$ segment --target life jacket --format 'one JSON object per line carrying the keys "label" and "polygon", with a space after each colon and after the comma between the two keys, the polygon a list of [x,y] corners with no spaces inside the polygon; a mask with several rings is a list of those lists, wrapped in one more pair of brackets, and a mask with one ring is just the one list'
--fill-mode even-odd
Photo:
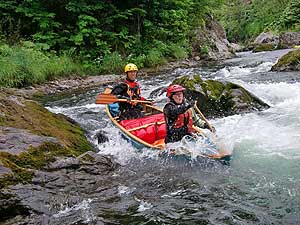
{"label": "life jacket", "polygon": [[187,126],[189,134],[190,133],[194,131],[193,127],[192,129],[193,124],[192,115],[190,111],[191,110],[188,110],[184,113],[179,115],[176,120],[172,127],[174,129],[183,128],[181,127]]}
{"label": "life jacket", "polygon": [[[165,143],[174,142],[180,141],[185,135],[190,134],[194,132],[194,130],[192,127],[193,125],[192,114],[190,110],[187,110],[185,113],[178,115],[176,119],[174,120],[169,120],[169,119],[165,114],[165,118],[167,127],[167,134],[165,139]],[[170,103],[173,104],[175,103]]]}
{"label": "life jacket", "polygon": [[131,81],[127,79],[125,81],[126,85],[127,83],[128,88],[127,93],[132,99],[136,99],[140,98],[140,86],[138,82],[136,81]]}
{"label": "life jacket", "polygon": [[[129,95],[130,99],[135,100],[139,100],[139,99],[143,100],[144,99],[140,97],[140,86],[138,82],[136,81],[131,81],[127,79],[126,79],[124,83],[128,86],[127,93]],[[135,102],[131,102],[130,104],[134,106],[138,103]]]}

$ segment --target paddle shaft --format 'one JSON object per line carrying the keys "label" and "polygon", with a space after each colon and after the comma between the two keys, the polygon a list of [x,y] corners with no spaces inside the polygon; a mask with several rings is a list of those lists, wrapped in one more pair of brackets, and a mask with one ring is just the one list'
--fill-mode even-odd
{"label": "paddle shaft", "polygon": [[150,101],[140,100],[134,100],[120,99],[115,96],[111,94],[106,94],[100,93],[102,94],[99,94],[96,100],[96,104],[110,104],[116,102],[124,102],[143,103],[152,104],[154,103]]}
{"label": "paddle shaft", "polygon": [[197,106],[195,102],[195,104],[194,107],[198,113],[203,119],[209,128],[210,131],[214,133],[215,133],[215,132],[211,125],[205,117]]}

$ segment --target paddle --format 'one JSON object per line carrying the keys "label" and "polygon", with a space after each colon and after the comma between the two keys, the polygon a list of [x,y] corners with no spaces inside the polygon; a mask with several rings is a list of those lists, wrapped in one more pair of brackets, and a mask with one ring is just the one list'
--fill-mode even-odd
{"label": "paddle", "polygon": [[110,104],[116,102],[135,102],[142,103],[153,104],[153,102],[152,101],[136,100],[120,99],[115,96],[116,95],[110,94],[106,94],[102,93],[98,95],[96,100],[96,104]]}
{"label": "paddle", "polygon": [[197,100],[194,105],[194,107],[195,109],[205,122],[207,125],[209,129],[212,133],[215,133],[215,129],[213,129],[213,128],[206,118],[205,117],[197,106],[196,103],[197,105]]}
{"label": "paddle", "polygon": [[[217,142],[217,138],[215,132],[215,130],[205,117],[197,106],[197,100],[194,105],[195,110],[198,112],[198,113],[203,119],[206,123],[209,128],[209,130],[213,133],[211,137],[210,135],[209,138],[211,138],[213,140],[214,144],[216,144],[220,150],[219,152],[225,156],[230,154],[226,149],[224,145],[219,142]],[[196,127],[193,128],[199,132],[206,137],[209,137],[204,133],[202,132],[200,128]]]}

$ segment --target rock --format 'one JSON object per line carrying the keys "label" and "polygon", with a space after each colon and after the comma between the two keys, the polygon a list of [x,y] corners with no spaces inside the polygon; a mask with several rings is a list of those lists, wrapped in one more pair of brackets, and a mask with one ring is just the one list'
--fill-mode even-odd
{"label": "rock", "polygon": [[255,46],[252,51],[255,52],[270,51],[274,50],[274,49],[277,47],[272,44],[267,43],[265,44],[261,44],[255,45]]}
{"label": "rock", "polygon": [[109,141],[108,135],[107,132],[106,132],[102,130],[98,132],[97,132],[95,136],[97,139],[98,144],[101,144],[106,142]]}
{"label": "rock", "polygon": [[[88,141],[85,135],[85,131],[78,126],[78,124],[63,115],[58,115],[50,112],[37,102],[27,98],[27,95],[14,89],[6,89],[2,88],[0,94],[0,100],[1,104],[0,111],[0,155],[1,167],[0,188],[2,188],[19,183],[31,183],[34,174],[37,170],[45,168],[49,163],[54,162],[57,157],[64,157],[77,156],[87,151],[94,149],[92,144]],[[64,169],[64,167],[71,168],[76,166],[76,161],[70,162],[68,161],[63,164],[58,163],[52,166],[57,168]]]}
{"label": "rock", "polygon": [[200,57],[202,59],[215,60],[219,60],[229,58],[233,58],[234,54],[232,50],[232,46],[230,44],[227,39],[225,30],[216,20],[211,17],[207,17],[205,27],[202,26],[195,30],[195,40],[192,45],[192,58]]}
{"label": "rock", "polygon": [[38,147],[44,143],[45,142],[49,142],[59,144],[59,143],[58,139],[51,137],[41,136],[33,134],[28,131],[23,129],[19,129],[11,127],[0,127],[0,152],[7,152],[14,155],[18,155],[23,152],[27,151],[31,147]]}
{"label": "rock", "polygon": [[80,164],[80,161],[76,158],[71,157],[69,158],[62,158],[58,159],[54,162],[50,163],[47,167],[48,170],[56,170],[69,168],[74,169],[79,168]]}
{"label": "rock", "polygon": [[0,162],[0,179],[4,177],[4,175],[11,175],[12,173],[11,169],[8,168],[3,165],[1,161]]}
{"label": "rock", "polygon": [[187,88],[186,94],[186,98],[196,100],[199,108],[207,117],[219,117],[232,115],[237,114],[250,112],[259,110],[263,110],[269,108],[269,106],[261,100],[245,89],[239,85],[229,82],[222,82],[214,80],[204,80],[198,75],[194,75],[193,77],[185,76],[179,78],[173,81],[173,83],[179,84]]}
{"label": "rock", "polygon": [[149,98],[153,98],[153,99],[158,97],[159,96],[163,95],[163,93],[164,95],[167,89],[167,87],[160,87],[156,89],[150,93]]}
{"label": "rock", "polygon": [[102,174],[105,172],[109,172],[115,170],[120,165],[112,161],[112,159],[106,156],[101,155],[91,151],[88,151],[77,158],[82,162],[80,169],[88,173],[93,174]]}
{"label": "rock", "polygon": [[295,49],[297,50],[291,51],[289,52],[280,58],[276,64],[272,66],[271,71],[300,71],[300,49]]}
{"label": "rock", "polygon": [[22,204],[20,199],[13,195],[9,193],[7,192],[9,191],[0,191],[0,223],[5,220],[15,217],[17,215],[29,215],[29,208],[28,208]]}
{"label": "rock", "polygon": [[278,36],[277,36],[271,32],[262,32],[255,40],[253,44],[253,52],[270,51],[276,49],[278,45],[279,41],[279,40]]}
{"label": "rock", "polygon": [[279,42],[279,37],[277,36],[272,32],[262,32],[259,36],[258,35],[254,41],[254,45],[266,44],[270,44],[274,46],[277,46]]}
{"label": "rock", "polygon": [[244,46],[238,45],[240,44],[233,43],[229,43],[229,45],[232,50],[232,52],[240,52],[244,50]]}
{"label": "rock", "polygon": [[300,32],[282,32],[284,33],[280,33],[279,37],[279,41],[278,48],[292,48],[297,45],[300,45]]}

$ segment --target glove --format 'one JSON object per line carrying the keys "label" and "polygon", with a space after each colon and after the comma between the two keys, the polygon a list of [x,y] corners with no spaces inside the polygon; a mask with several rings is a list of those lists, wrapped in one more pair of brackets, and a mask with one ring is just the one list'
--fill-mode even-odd
{"label": "glove", "polygon": [[188,109],[193,107],[195,103],[195,101],[193,100],[189,100],[191,101],[186,101],[186,104],[185,102],[187,109]]}
{"label": "glove", "polygon": [[148,99],[144,100],[147,101],[152,102],[148,104],[152,105],[154,104],[154,99]]}

